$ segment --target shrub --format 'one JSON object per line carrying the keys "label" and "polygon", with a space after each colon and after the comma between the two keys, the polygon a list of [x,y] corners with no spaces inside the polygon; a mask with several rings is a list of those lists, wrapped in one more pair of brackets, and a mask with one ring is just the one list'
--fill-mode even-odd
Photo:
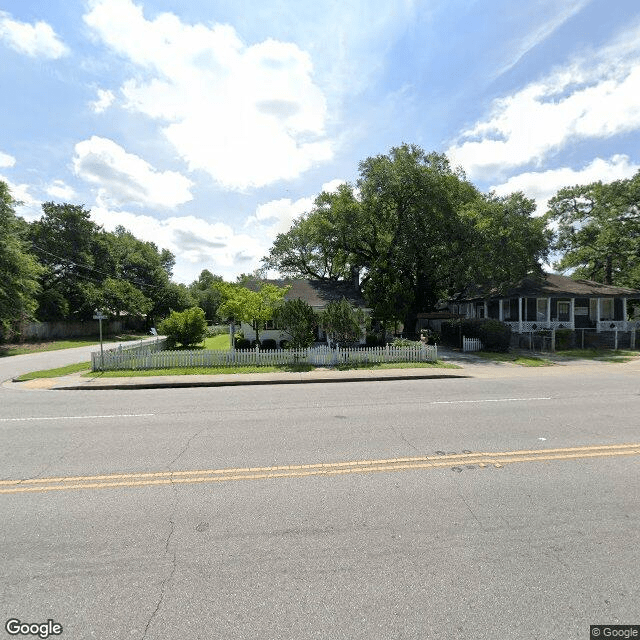
{"label": "shrub", "polygon": [[318,317],[308,303],[299,299],[294,299],[283,302],[274,312],[274,319],[277,325],[284,329],[291,337],[291,344],[295,347],[308,347],[314,342],[315,336],[314,330],[318,323]]}
{"label": "shrub", "polygon": [[280,341],[280,348],[282,349],[286,349],[290,348],[290,341],[285,339]]}
{"label": "shrub", "polygon": [[255,339],[250,342],[250,347],[254,350],[256,346],[260,346],[261,345],[261,341],[259,340],[255,340]]}
{"label": "shrub", "polygon": [[382,335],[373,333],[371,333],[366,335],[366,346],[371,347],[375,347],[384,345],[384,341]]}
{"label": "shrub", "polygon": [[556,332],[556,349],[562,350],[571,348],[572,343],[573,331],[569,329],[557,329]]}
{"label": "shrub", "polygon": [[443,342],[451,346],[461,347],[461,340],[462,336],[469,338],[479,338],[482,342],[485,349],[492,351],[505,352],[509,350],[511,335],[511,328],[508,324],[492,319],[462,319],[443,322],[441,326],[441,335]]}
{"label": "shrub", "polygon": [[490,351],[501,352],[509,352],[511,337],[511,326],[497,320],[488,319],[480,322],[479,329],[479,337],[482,342],[485,349]]}
{"label": "shrub", "polygon": [[391,344],[391,346],[396,347],[413,347],[422,343],[414,341],[404,338],[395,338]]}
{"label": "shrub", "polygon": [[229,325],[212,325],[207,327],[207,337],[214,337],[220,335],[229,333]]}
{"label": "shrub", "polygon": [[242,337],[238,338],[236,336],[235,343],[235,348],[241,350],[250,348],[251,344],[250,340],[246,339]]}
{"label": "shrub", "polygon": [[159,326],[159,333],[167,336],[167,343],[170,348],[174,348],[178,343],[185,347],[200,343],[205,338],[207,331],[207,325],[204,311],[198,307],[193,307],[180,312],[172,311],[169,317],[162,321]]}
{"label": "shrub", "polygon": [[420,333],[425,339],[426,344],[433,345],[437,345],[442,341],[442,337],[440,333],[434,330],[430,329],[423,329]]}
{"label": "shrub", "polygon": [[266,339],[262,341],[261,345],[261,349],[266,350],[272,350],[277,348],[277,344],[276,340],[272,339]]}

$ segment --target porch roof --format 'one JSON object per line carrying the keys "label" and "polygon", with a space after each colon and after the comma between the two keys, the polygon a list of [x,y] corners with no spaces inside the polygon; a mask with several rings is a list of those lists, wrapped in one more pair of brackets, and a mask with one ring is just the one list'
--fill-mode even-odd
{"label": "porch roof", "polygon": [[640,291],[627,288],[601,284],[593,281],[581,279],[573,279],[569,277],[556,274],[544,274],[541,278],[531,277],[525,278],[513,286],[508,286],[501,290],[494,289],[482,291],[472,287],[455,297],[455,301],[469,301],[487,299],[495,299],[517,297],[550,297],[612,298],[617,297],[640,298]]}

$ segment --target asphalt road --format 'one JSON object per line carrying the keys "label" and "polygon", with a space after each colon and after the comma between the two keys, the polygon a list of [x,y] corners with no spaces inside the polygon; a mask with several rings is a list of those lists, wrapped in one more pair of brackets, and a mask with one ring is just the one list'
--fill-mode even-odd
{"label": "asphalt road", "polygon": [[[1,544],[0,616],[30,622],[56,621],[63,626],[62,638],[136,639],[335,638],[558,638],[589,638],[589,624],[640,623],[640,362],[598,366],[567,377],[558,369],[514,370],[512,375],[436,380],[134,391],[32,391],[0,389],[0,474]],[[0,378],[9,367],[0,361]]]}

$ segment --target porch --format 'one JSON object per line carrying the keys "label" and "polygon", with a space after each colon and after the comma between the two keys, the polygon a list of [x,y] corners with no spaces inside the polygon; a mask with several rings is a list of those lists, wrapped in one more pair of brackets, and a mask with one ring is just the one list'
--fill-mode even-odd
{"label": "porch", "polygon": [[496,319],[510,325],[514,333],[525,333],[539,330],[578,329],[594,329],[598,332],[613,331],[625,332],[640,328],[640,321],[629,320],[627,298],[599,297],[595,298],[557,297],[519,297],[495,299],[485,299],[464,304],[461,309],[467,317]]}

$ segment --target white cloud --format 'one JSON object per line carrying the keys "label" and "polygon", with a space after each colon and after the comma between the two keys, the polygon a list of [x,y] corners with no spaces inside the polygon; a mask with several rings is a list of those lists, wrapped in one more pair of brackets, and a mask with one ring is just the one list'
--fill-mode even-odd
{"label": "white cloud", "polygon": [[76,194],[74,189],[61,180],[55,180],[45,188],[46,193],[50,196],[60,201],[69,202],[75,198]]}
{"label": "white cloud", "polygon": [[32,196],[29,192],[29,185],[13,183],[10,179],[0,174],[0,180],[6,183],[9,188],[10,193],[14,200],[19,201],[21,204],[15,207],[17,214],[29,221],[39,219],[42,213],[41,208],[41,203]]}
{"label": "white cloud", "polygon": [[463,167],[473,178],[490,179],[515,167],[531,163],[538,164],[573,140],[603,138],[640,129],[640,27],[636,27],[596,54],[582,58],[509,96],[496,100],[488,117],[461,134],[460,140],[450,147],[447,153],[454,163]]}
{"label": "white cloud", "polygon": [[174,280],[189,283],[196,279],[202,270],[206,268],[228,280],[232,280],[242,272],[251,272],[260,266],[260,260],[269,248],[263,238],[259,240],[246,233],[236,234],[229,225],[222,223],[210,223],[203,219],[192,216],[172,217],[162,220],[146,215],[141,215],[124,211],[116,211],[100,206],[92,208],[92,218],[110,232],[118,225],[122,225],[141,240],[154,242],[158,247],[168,249],[176,255],[176,265],[174,271]]}
{"label": "white cloud", "polygon": [[14,157],[10,155],[4,153],[0,151],[0,167],[4,168],[8,168],[14,166],[16,161]]}
{"label": "white cloud", "polygon": [[90,103],[91,107],[95,113],[102,113],[111,106],[115,99],[115,96],[111,90],[97,89],[97,100]]}
{"label": "white cloud", "polygon": [[274,200],[258,206],[254,215],[250,216],[245,222],[244,227],[250,229],[254,232],[271,241],[275,238],[278,233],[283,233],[289,230],[294,220],[301,215],[310,211],[313,206],[313,198],[309,197],[300,199],[293,201],[290,199],[282,199]]}
{"label": "white cloud", "polygon": [[547,210],[547,202],[561,188],[601,181],[607,183],[617,180],[631,178],[640,168],[640,164],[633,163],[627,155],[615,155],[607,160],[597,158],[581,169],[575,170],[567,167],[539,172],[527,172],[512,177],[502,184],[491,187],[498,195],[504,195],[521,190],[527,197],[535,199],[537,204],[537,214],[544,214]]}
{"label": "white cloud", "polygon": [[75,144],[75,155],[73,162],[76,175],[91,183],[98,185],[98,202],[108,206],[118,206],[130,203],[157,208],[171,208],[191,200],[191,181],[179,173],[172,171],[160,172],[140,157],[126,152],[123,148],[111,140],[101,137],[93,136],[89,139]]}
{"label": "white cloud", "polygon": [[56,59],[68,54],[70,50],[59,38],[51,26],[43,21],[39,21],[34,24],[25,23],[14,20],[5,12],[0,12],[0,39],[5,40],[10,47],[19,52],[34,57],[42,57]]}
{"label": "white cloud", "polygon": [[95,0],[84,20],[109,47],[138,66],[142,78],[128,80],[122,87],[126,107],[163,122],[165,135],[192,170],[205,170],[224,188],[242,190],[296,177],[309,168],[332,157],[332,146],[324,131],[326,112],[325,98],[312,79],[313,68],[309,55],[296,45],[270,39],[250,46],[245,45],[231,26],[218,24],[212,26],[184,24],[175,14],[164,13],[151,20],[145,19],[141,7],[129,0]]}

